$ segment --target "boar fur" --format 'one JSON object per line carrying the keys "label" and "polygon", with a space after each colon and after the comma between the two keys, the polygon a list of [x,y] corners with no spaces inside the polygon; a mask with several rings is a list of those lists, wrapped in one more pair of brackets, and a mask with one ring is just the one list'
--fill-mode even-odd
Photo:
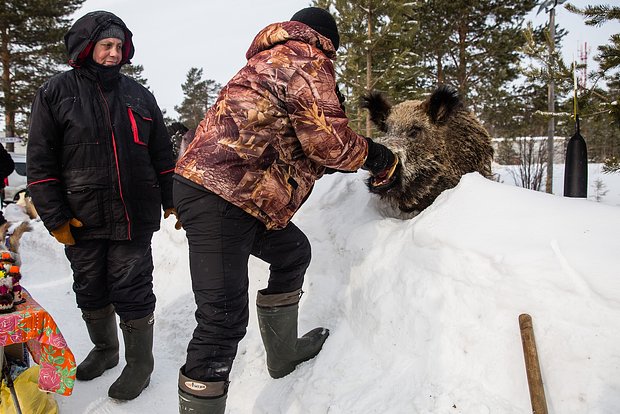
{"label": "boar fur", "polygon": [[457,185],[461,177],[466,173],[477,172],[490,179],[492,175],[491,167],[493,155],[493,150],[489,134],[473,114],[465,109],[456,90],[447,86],[440,86],[425,100],[410,100],[393,106],[379,93],[373,92],[363,98],[362,106],[368,109],[373,122],[384,135],[373,140],[388,147],[400,159],[400,165],[389,182],[382,182],[376,177],[371,176],[366,183],[370,192],[380,196],[380,202],[389,214],[402,218],[411,218],[432,204],[440,193]]}

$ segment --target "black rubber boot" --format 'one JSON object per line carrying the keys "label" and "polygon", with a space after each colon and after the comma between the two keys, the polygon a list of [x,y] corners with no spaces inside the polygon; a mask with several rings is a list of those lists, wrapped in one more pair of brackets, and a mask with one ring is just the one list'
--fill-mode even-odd
{"label": "black rubber boot", "polygon": [[261,335],[267,356],[267,365],[269,373],[272,378],[281,378],[292,372],[297,365],[316,356],[320,351],[329,334],[329,330],[322,328],[316,328],[298,339],[298,308],[301,295],[301,289],[294,292],[270,295],[264,295],[259,291],[257,297],[257,307],[258,319]]}
{"label": "black rubber boot", "polygon": [[226,405],[228,381],[209,382],[194,380],[184,375],[182,366],[179,372],[178,390],[179,400],[179,414],[191,413],[198,414],[224,414]]}
{"label": "black rubber boot", "polygon": [[77,366],[76,379],[84,381],[91,380],[100,376],[108,369],[115,367],[118,363],[119,359],[119,345],[114,308],[111,304],[104,308],[92,311],[86,311],[82,310],[82,317],[86,324],[89,336],[95,346],[84,360]]}
{"label": "black rubber boot", "polygon": [[110,387],[108,393],[109,397],[121,400],[131,400],[135,398],[149,385],[150,377],[154,367],[154,360],[152,351],[153,341],[153,333],[154,315],[151,314],[143,318],[119,323],[123,334],[125,346],[125,359],[127,363],[120,376]]}

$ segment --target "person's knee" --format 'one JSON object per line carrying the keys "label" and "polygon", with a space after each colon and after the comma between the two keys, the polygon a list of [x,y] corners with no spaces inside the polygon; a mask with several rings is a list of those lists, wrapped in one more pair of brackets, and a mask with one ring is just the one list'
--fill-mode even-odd
{"label": "person's knee", "polygon": [[197,308],[196,317],[198,324],[197,328],[206,338],[214,338],[221,337],[234,342],[240,340],[245,334],[249,317],[247,286],[245,289],[232,289],[220,294],[214,294],[213,292],[195,291],[195,295],[197,300]]}
{"label": "person's knee", "polygon": [[304,237],[300,237],[298,243],[296,247],[291,253],[291,258],[289,267],[290,271],[295,273],[301,275],[302,278],[310,264],[312,256],[311,246],[309,241],[306,236],[302,234]]}

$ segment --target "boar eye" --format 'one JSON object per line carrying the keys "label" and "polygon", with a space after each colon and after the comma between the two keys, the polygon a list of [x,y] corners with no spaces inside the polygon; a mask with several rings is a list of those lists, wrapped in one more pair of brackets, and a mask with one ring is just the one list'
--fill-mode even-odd
{"label": "boar eye", "polygon": [[421,128],[417,126],[412,126],[414,127],[409,128],[407,135],[412,138],[417,136],[420,133],[421,129]]}

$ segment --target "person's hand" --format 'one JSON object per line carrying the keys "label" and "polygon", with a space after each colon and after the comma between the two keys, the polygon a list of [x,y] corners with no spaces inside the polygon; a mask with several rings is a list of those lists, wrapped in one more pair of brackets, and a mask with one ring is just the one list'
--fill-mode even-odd
{"label": "person's hand", "polygon": [[383,145],[374,142],[370,139],[366,138],[368,145],[368,154],[366,160],[363,165],[362,168],[369,171],[374,176],[382,175],[382,173],[391,171],[393,173],[399,161],[392,151]]}
{"label": "person's hand", "polygon": [[175,208],[169,208],[164,210],[164,219],[168,218],[171,214],[172,215],[176,218],[175,228],[176,230],[180,230],[182,228],[182,224],[178,218],[178,216],[177,212]]}
{"label": "person's hand", "polygon": [[75,240],[71,232],[71,227],[82,227],[83,223],[76,218],[72,218],[56,229],[51,231],[51,234],[55,237],[57,241],[65,245],[75,245]]}

